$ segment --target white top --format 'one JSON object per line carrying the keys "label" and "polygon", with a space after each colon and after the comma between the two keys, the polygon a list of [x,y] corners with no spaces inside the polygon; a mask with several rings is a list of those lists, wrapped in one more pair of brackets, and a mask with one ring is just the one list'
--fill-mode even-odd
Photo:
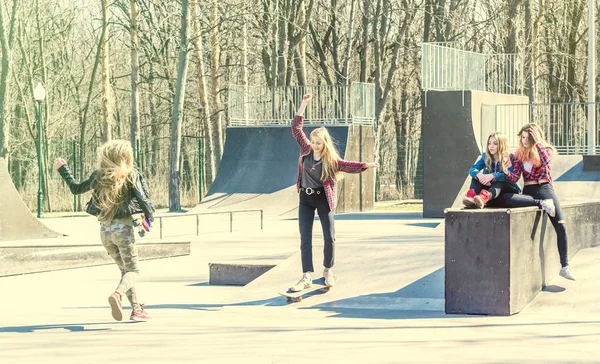
{"label": "white top", "polygon": [[532,160],[527,162],[523,163],[523,168],[527,173],[531,173],[533,166]]}

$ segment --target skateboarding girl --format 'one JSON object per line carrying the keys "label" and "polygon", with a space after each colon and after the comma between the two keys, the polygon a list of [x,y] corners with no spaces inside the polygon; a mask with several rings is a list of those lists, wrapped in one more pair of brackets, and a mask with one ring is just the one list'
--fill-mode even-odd
{"label": "skateboarding girl", "polygon": [[553,200],[554,214],[548,214],[557,236],[557,245],[562,267],[559,274],[566,279],[575,280],[568,264],[568,244],[564,216],[561,210],[560,204],[552,185],[551,168],[552,157],[557,154],[556,149],[545,140],[543,131],[537,124],[531,123],[523,126],[518,134],[519,142],[513,163],[513,169],[507,176],[508,181],[517,182],[522,174],[524,182],[523,195],[514,195],[508,194],[502,197],[502,206],[517,207],[527,206],[531,198],[536,199]]}
{"label": "skateboarding girl", "polygon": [[314,272],[312,252],[312,234],[315,211],[316,209],[322,227],[324,239],[324,274],[325,284],[330,287],[336,284],[332,269],[334,264],[335,250],[334,210],[337,202],[337,182],[341,177],[342,172],[349,173],[360,173],[369,168],[379,168],[379,164],[375,161],[370,163],[346,161],[340,158],[333,141],[327,129],[323,127],[317,128],[310,133],[310,140],[303,131],[304,112],[311,98],[311,94],[307,94],[302,97],[302,102],[292,123],[292,133],[300,147],[300,156],[298,164],[297,187],[299,194],[299,202],[298,215],[301,246],[300,245],[302,263],[303,277],[289,290],[297,292],[310,287],[312,283],[311,273]]}
{"label": "skateboarding girl", "polygon": [[79,183],[75,182],[66,163],[62,158],[58,158],[54,161],[54,165],[70,189],[73,194],[81,194],[92,190],[92,196],[86,207],[86,212],[97,217],[100,223],[100,235],[103,246],[116,263],[121,272],[121,279],[115,291],[108,298],[113,318],[118,321],[122,321],[122,296],[126,295],[132,307],[131,320],[136,321],[143,321],[151,318],[137,299],[135,284],[139,274],[138,265],[138,254],[135,241],[132,215],[143,213],[149,223],[153,221],[154,208],[145,182],[140,172],[134,167],[133,152],[130,143],[124,140],[114,140],[102,145],[98,150],[98,168],[85,180]]}
{"label": "skateboarding girl", "polygon": [[467,207],[471,207],[484,208],[487,203],[495,199],[502,193],[520,193],[520,187],[515,183],[506,180],[506,176],[512,168],[510,161],[513,156],[508,154],[508,144],[506,136],[499,132],[495,132],[488,136],[486,150],[469,170],[469,174],[472,178],[469,190],[463,200],[463,204]]}

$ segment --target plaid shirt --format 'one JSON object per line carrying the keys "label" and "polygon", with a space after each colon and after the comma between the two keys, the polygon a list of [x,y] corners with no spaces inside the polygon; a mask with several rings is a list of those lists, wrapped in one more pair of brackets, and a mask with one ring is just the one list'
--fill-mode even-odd
{"label": "plaid shirt", "polygon": [[515,158],[513,162],[513,169],[506,178],[512,182],[517,182],[522,174],[525,182],[530,181],[539,181],[545,178],[551,185],[553,181],[550,172],[551,169],[550,164],[552,157],[552,148],[548,147],[544,147],[539,143],[535,143],[540,157],[541,163],[540,167],[532,166],[531,172],[527,172],[523,167],[523,163],[519,160]]}
{"label": "plaid shirt", "polygon": [[[311,152],[311,145],[309,140],[303,130],[303,121],[304,117],[296,115],[292,123],[292,133],[300,147],[300,155],[298,164],[297,187],[297,191],[299,191],[301,187],[301,179],[303,164],[303,158]],[[325,194],[330,208],[333,212],[337,204],[337,181],[331,178],[330,178],[323,182]],[[339,170],[346,173],[359,173],[367,170],[366,163],[349,161],[338,159],[337,161]]]}

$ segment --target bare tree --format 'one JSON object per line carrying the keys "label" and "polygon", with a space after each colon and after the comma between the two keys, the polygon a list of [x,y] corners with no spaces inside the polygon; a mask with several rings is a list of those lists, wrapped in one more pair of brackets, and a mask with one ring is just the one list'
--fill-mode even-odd
{"label": "bare tree", "polygon": [[2,56],[0,76],[0,157],[4,158],[8,157],[10,150],[10,118],[7,112],[7,108],[9,100],[10,90],[11,63],[12,55],[12,47],[14,42],[15,26],[19,1],[13,0],[11,14],[9,18],[8,29],[8,34],[4,21],[5,18],[3,5],[0,5],[0,43],[2,50]]}
{"label": "bare tree", "polygon": [[171,125],[169,164],[169,212],[181,211],[180,192],[180,166],[181,144],[181,136],[182,120],[184,111],[184,107],[188,62],[188,43],[189,5],[188,0],[182,0],[182,12],[180,34],[180,41],[178,69],[176,88]]}
{"label": "bare tree", "polygon": [[211,12],[211,46],[212,50],[211,57],[211,90],[214,104],[213,123],[213,128],[216,151],[217,151],[216,159],[220,160],[223,154],[224,144],[223,118],[221,95],[220,72],[220,57],[221,51],[219,25],[219,0],[213,0]]}
{"label": "bare tree", "polygon": [[191,13],[193,28],[193,37],[192,41],[196,57],[196,66],[198,81],[198,85],[200,104],[200,116],[204,126],[204,137],[208,144],[208,175],[211,176],[211,182],[214,178],[216,173],[216,161],[217,157],[216,153],[212,120],[211,121],[210,106],[208,100],[208,92],[205,78],[204,55],[204,50],[202,36],[200,32],[199,21],[197,10],[197,0],[191,0]]}
{"label": "bare tree", "polygon": [[136,161],[139,161],[139,120],[138,116],[139,106],[139,95],[138,91],[139,71],[138,20],[138,12],[136,2],[136,0],[130,0],[130,29],[131,51],[131,104],[130,127],[130,138]]}
{"label": "bare tree", "polygon": [[101,64],[102,70],[102,97],[101,97],[103,125],[102,132],[102,141],[105,142],[112,139],[112,129],[113,123],[110,104],[110,100],[111,94],[110,90],[109,57],[109,29],[108,31],[110,12],[108,0],[102,0],[102,34],[103,36],[101,40],[102,48]]}

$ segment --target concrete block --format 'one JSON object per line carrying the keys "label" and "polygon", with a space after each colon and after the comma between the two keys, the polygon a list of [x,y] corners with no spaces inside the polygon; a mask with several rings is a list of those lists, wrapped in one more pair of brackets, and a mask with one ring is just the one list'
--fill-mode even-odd
{"label": "concrete block", "polygon": [[[541,290],[552,279],[558,275],[560,268],[555,231],[547,215],[536,207],[511,209],[447,210],[445,221],[445,312],[449,314],[468,314],[511,315],[520,312]],[[570,258],[581,249],[600,245],[600,200],[580,203],[570,203],[561,205],[565,218]]]}
{"label": "concrete block", "polygon": [[[7,276],[67,269],[78,268],[110,264],[115,264],[102,245],[72,245],[30,244],[32,245],[0,246],[0,277]],[[146,260],[188,255],[190,254],[190,242],[154,242],[152,243],[137,243],[139,260]]]}
{"label": "concrete block", "polygon": [[274,264],[259,264],[237,263],[209,263],[209,283],[212,285],[245,285],[263,274],[275,266]]}

